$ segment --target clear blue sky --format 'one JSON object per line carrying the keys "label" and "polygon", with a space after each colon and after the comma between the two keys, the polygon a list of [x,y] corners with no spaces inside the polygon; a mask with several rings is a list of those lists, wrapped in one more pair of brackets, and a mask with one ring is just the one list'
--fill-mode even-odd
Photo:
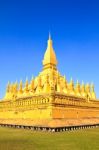
{"label": "clear blue sky", "polygon": [[32,75],[36,76],[42,68],[42,61],[44,53],[46,49],[46,44],[48,37],[48,33],[50,29],[52,37],[55,51],[57,56],[58,62],[58,67],[60,71],[63,75],[65,74],[69,82],[71,75],[76,83],[77,78],[81,83],[82,80],[86,83],[94,82],[97,95],[99,98],[99,1],[93,0],[0,0],[0,98],[4,97],[5,86],[9,79],[12,82],[22,79],[24,82],[27,76],[30,81]]}

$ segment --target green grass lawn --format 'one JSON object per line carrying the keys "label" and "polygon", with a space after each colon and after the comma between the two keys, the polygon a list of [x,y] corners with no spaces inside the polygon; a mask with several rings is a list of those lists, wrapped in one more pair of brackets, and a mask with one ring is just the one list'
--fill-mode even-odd
{"label": "green grass lawn", "polygon": [[68,132],[55,133],[41,132],[36,131],[38,132],[28,130],[20,129],[2,128],[0,126],[0,150],[99,150],[99,128],[91,129],[80,130],[76,131]]}

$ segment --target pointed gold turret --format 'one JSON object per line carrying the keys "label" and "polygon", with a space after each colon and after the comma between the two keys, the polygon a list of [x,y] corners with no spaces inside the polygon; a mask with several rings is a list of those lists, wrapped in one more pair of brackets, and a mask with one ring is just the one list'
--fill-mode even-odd
{"label": "pointed gold turret", "polygon": [[9,93],[10,89],[10,83],[9,80],[6,88],[6,92]]}
{"label": "pointed gold turret", "polygon": [[80,85],[79,81],[77,79],[76,88],[75,86],[75,91],[77,96],[81,96],[81,92]]}
{"label": "pointed gold turret", "polygon": [[87,95],[87,99],[90,99],[91,97],[91,89],[89,88],[91,88],[89,83],[87,83],[85,87],[85,88]]}
{"label": "pointed gold turret", "polygon": [[29,83],[28,82],[28,78],[26,78],[25,88],[25,92],[28,93],[29,91],[28,87]]}
{"label": "pointed gold turret", "polygon": [[81,93],[82,97],[85,97],[86,99],[87,94],[85,90],[85,85],[83,81],[82,82],[81,89]]}
{"label": "pointed gold turret", "polygon": [[19,86],[19,93],[22,94],[23,92],[23,83],[21,79]]}
{"label": "pointed gold turret", "polygon": [[69,89],[69,93],[70,95],[74,95],[75,94],[74,89],[74,83],[72,78],[71,77],[70,83],[68,85]]}
{"label": "pointed gold turret", "polygon": [[56,57],[52,44],[52,42],[50,34],[49,35],[49,36],[47,48],[44,56],[43,63],[44,69],[51,68],[52,68],[56,69],[57,61]]}
{"label": "pointed gold turret", "polygon": [[30,83],[30,92],[33,93],[34,93],[34,78],[32,76],[32,79]]}
{"label": "pointed gold turret", "polygon": [[14,85],[14,90],[15,96],[17,93],[18,89],[18,85],[17,80]]}
{"label": "pointed gold turret", "polygon": [[91,87],[91,93],[92,99],[96,99],[96,96],[94,88],[94,84],[92,82]]}

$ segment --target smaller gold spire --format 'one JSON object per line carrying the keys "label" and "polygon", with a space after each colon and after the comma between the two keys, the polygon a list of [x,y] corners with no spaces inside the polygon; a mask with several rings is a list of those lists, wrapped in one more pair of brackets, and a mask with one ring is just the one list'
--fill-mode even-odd
{"label": "smaller gold spire", "polygon": [[92,92],[94,92],[94,84],[92,82],[91,85]]}
{"label": "smaller gold spire", "polygon": [[71,76],[70,85],[72,88],[74,85],[74,83],[72,78]]}
{"label": "smaller gold spire", "polygon": [[9,93],[10,91],[10,83],[9,80],[6,88],[6,92]]}
{"label": "smaller gold spire", "polygon": [[11,90],[10,88],[12,94],[14,90],[14,84],[12,82],[11,86]]}
{"label": "smaller gold spire", "polygon": [[85,89],[85,85],[83,81],[82,82],[81,89],[81,93],[82,97],[86,98],[87,93],[86,93]]}
{"label": "smaller gold spire", "polygon": [[84,92],[85,92],[85,85],[83,81],[82,80],[81,91]]}
{"label": "smaller gold spire", "polygon": [[85,89],[87,96],[88,102],[90,98],[91,100],[91,91],[90,84],[88,82],[85,87]]}
{"label": "smaller gold spire", "polygon": [[70,82],[72,83],[73,82],[73,78],[71,76]]}
{"label": "smaller gold spire", "polygon": [[82,85],[84,85],[84,81],[82,79]]}
{"label": "smaller gold spire", "polygon": [[75,91],[77,95],[77,96],[81,96],[81,94],[80,91],[81,93],[80,84],[78,80],[77,80]]}
{"label": "smaller gold spire", "polygon": [[34,76],[32,74],[32,79],[30,80],[34,80]]}
{"label": "smaller gold spire", "polygon": [[85,87],[86,91],[86,92],[90,92],[90,84],[88,82]]}
{"label": "smaller gold spire", "polygon": [[77,78],[77,85],[79,85],[79,82]]}
{"label": "smaller gold spire", "polygon": [[67,82],[66,77],[64,74],[63,81],[65,85],[66,86],[67,86]]}
{"label": "smaller gold spire", "polygon": [[66,77],[64,74],[63,81],[63,92],[66,94],[68,94],[68,90]]}
{"label": "smaller gold spire", "polygon": [[92,82],[91,87],[91,93],[92,99],[96,99],[96,94],[94,88],[94,84]]}
{"label": "smaller gold spire", "polygon": [[17,79],[14,85],[14,93],[16,94],[18,90],[18,84]]}
{"label": "smaller gold spire", "polygon": [[64,74],[64,81],[66,81],[66,76]]}
{"label": "smaller gold spire", "polygon": [[28,92],[29,91],[28,87],[29,83],[28,82],[28,78],[26,76],[25,88],[25,92]]}
{"label": "smaller gold spire", "polygon": [[20,81],[19,88],[19,92],[22,93],[23,93],[23,83],[21,79]]}
{"label": "smaller gold spire", "polygon": [[71,78],[70,82],[68,86],[69,86],[69,93],[70,95],[74,95],[75,94],[74,89],[74,83],[72,77]]}
{"label": "smaller gold spire", "polygon": [[34,77],[32,75],[32,77],[29,88],[30,94],[33,94],[34,92]]}

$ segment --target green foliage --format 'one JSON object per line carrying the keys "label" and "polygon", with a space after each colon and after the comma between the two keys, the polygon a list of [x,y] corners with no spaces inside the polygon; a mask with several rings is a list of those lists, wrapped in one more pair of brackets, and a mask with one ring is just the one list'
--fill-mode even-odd
{"label": "green foliage", "polygon": [[99,150],[99,128],[89,129],[74,131],[70,132],[66,132],[54,133],[33,131],[21,129],[3,128],[0,127],[0,150]]}

